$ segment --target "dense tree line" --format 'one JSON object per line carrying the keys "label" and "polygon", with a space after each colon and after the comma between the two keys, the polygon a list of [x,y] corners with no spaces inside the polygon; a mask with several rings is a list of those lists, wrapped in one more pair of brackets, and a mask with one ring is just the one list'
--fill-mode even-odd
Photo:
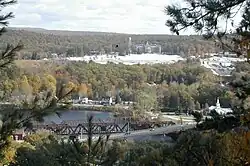
{"label": "dense tree line", "polygon": [[[217,52],[221,50],[216,47],[213,41],[209,41],[203,40],[201,36],[185,36],[163,35],[141,35],[119,34],[114,33],[82,32],[58,31],[52,31],[40,30],[40,31],[29,29],[22,30],[14,29],[9,31],[3,35],[3,41],[10,43],[17,43],[20,41],[25,44],[25,49],[19,53],[19,58],[30,59],[34,59],[49,58],[53,57],[51,53],[56,53],[60,55],[67,56],[83,56],[90,53],[90,51],[96,51],[106,53],[115,52],[119,52],[123,54],[124,51],[128,51],[128,38],[132,37],[133,44],[144,44],[147,40],[151,43],[158,44],[162,46],[162,52],[169,54],[173,54],[184,55],[188,56],[203,55],[210,52]],[[4,48],[5,43],[0,42],[0,48]]]}
{"label": "dense tree line", "polygon": [[211,71],[202,67],[197,62],[179,62],[175,64],[167,65],[163,64],[147,65],[128,65],[109,63],[105,65],[92,62],[88,63],[84,62],[70,62],[64,63],[40,61],[15,61],[19,70],[17,79],[10,78],[2,81],[1,86],[5,94],[2,96],[16,96],[16,94],[34,94],[47,89],[55,90],[57,82],[62,81],[69,83],[76,87],[76,91],[71,98],[86,97],[90,99],[99,100],[109,97],[113,97],[118,104],[123,101],[134,101],[140,105],[136,108],[148,111],[155,109],[165,111],[175,111],[186,112],[189,110],[198,110],[201,108],[205,108],[216,103],[216,98],[219,97],[223,107],[233,107],[234,103],[233,99],[233,94],[227,86],[221,87],[222,78],[213,75]]}

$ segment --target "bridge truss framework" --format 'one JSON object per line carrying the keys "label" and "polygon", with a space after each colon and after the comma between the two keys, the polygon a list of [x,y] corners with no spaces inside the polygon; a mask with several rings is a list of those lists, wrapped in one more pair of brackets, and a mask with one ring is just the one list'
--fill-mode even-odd
{"label": "bridge truss framework", "polygon": [[58,135],[69,135],[67,136],[74,135],[87,135],[88,133],[95,134],[103,134],[122,133],[126,133],[132,131],[140,130],[145,129],[154,128],[166,126],[173,125],[174,123],[170,121],[166,122],[128,122],[121,124],[113,122],[98,122],[88,123],[84,122],[80,123],[74,122],[70,121],[72,122],[65,122],[61,124],[41,124],[35,125],[34,124],[32,128],[27,128],[26,130],[35,132],[36,131],[40,129],[41,131],[41,129],[49,131]]}

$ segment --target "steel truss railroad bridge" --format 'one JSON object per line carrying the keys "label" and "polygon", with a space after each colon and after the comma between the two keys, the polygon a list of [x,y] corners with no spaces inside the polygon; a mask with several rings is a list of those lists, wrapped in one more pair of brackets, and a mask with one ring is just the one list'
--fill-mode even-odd
{"label": "steel truss railroad bridge", "polygon": [[25,130],[34,131],[40,130],[42,129],[47,130],[54,133],[58,135],[87,135],[90,130],[92,134],[103,134],[122,133],[126,133],[130,131],[136,131],[145,129],[154,128],[172,125],[176,123],[171,121],[159,122],[150,122],[146,121],[142,122],[126,122],[122,123],[112,122],[95,122],[89,123],[81,121],[65,121],[60,124],[41,124],[33,125],[32,129],[27,129]]}

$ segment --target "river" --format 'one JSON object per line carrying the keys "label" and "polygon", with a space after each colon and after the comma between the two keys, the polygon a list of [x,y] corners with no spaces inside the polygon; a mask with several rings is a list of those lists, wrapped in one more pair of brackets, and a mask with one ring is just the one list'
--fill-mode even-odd
{"label": "river", "polygon": [[44,117],[45,124],[46,123],[48,123],[53,122],[58,124],[62,122],[63,121],[73,121],[71,120],[80,121],[87,121],[87,117],[91,115],[93,115],[94,119],[94,121],[98,121],[99,119],[104,121],[109,119],[113,118],[113,113],[107,112],[94,111],[82,110],[71,110],[69,111],[61,112],[60,115],[55,114],[57,113]]}

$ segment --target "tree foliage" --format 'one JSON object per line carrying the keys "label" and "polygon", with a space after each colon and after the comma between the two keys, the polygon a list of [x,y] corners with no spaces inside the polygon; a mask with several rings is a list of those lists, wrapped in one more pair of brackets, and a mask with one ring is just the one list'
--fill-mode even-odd
{"label": "tree foliage", "polygon": [[[233,95],[229,95],[231,90],[227,87],[221,87],[219,83],[223,79],[213,75],[211,71],[202,67],[196,62],[179,62],[175,64],[171,64],[167,66],[162,64],[146,65],[135,65],[129,66],[122,64],[117,64],[109,63],[105,65],[92,62],[91,63],[81,62],[69,62],[66,64],[59,64],[52,62],[30,62],[31,65],[26,67],[26,61],[16,61],[20,70],[20,76],[25,75],[27,78],[33,92],[38,91],[50,90],[55,91],[56,84],[66,81],[74,83],[77,92],[73,94],[72,98],[76,99],[79,96],[84,96],[94,100],[101,100],[107,97],[120,98],[119,104],[136,102],[140,104],[139,107],[145,110],[154,110],[188,112],[205,108],[206,103],[210,106],[216,103],[215,97],[220,97],[221,105],[224,107],[229,107],[233,105]],[[5,88],[13,87],[10,92],[18,93],[12,84]],[[16,81],[9,79],[14,85]],[[237,79],[241,76],[235,76]],[[119,91],[119,97],[117,95]]]}
{"label": "tree foliage", "polygon": [[[207,39],[212,38],[221,45],[224,50],[228,50],[236,53],[239,55],[244,55],[249,63],[249,32],[250,28],[249,15],[249,10],[250,4],[248,0],[237,0],[233,1],[215,0],[208,1],[186,0],[185,6],[170,5],[165,8],[166,14],[171,17],[166,23],[170,30],[178,35],[179,35],[180,31],[190,27],[194,28],[196,32],[202,32]],[[239,72],[237,78],[230,83],[231,89],[234,93],[237,101],[234,110],[234,116],[225,117],[221,117],[218,115],[214,115],[212,121],[211,119],[202,124],[203,129],[216,129],[225,132],[227,136],[223,138],[224,153],[229,149],[229,153],[225,153],[221,158],[225,161],[224,165],[249,165],[249,158],[248,154],[249,146],[249,104],[248,106],[249,98],[249,72],[248,70],[249,64],[246,65],[242,65],[240,70],[246,72]],[[242,13],[241,21],[238,25],[234,25],[234,21],[236,18],[237,13]],[[235,133],[231,133],[228,131],[239,125],[239,120],[241,124],[240,132]],[[220,20],[225,22],[223,29],[219,28],[219,24]],[[230,22],[233,29],[228,29],[228,23]],[[242,127],[246,127],[246,131],[242,131]]]}
{"label": "tree foliage", "polygon": [[[185,6],[171,5],[167,6],[165,9],[166,14],[171,18],[167,20],[166,25],[171,28],[169,29],[173,32],[179,35],[180,31],[192,27],[197,32],[205,33],[204,34],[206,38],[214,38],[217,42],[222,48],[222,49],[237,53],[239,55],[244,55],[249,59],[248,54],[249,56],[249,9],[250,3],[246,0],[237,0],[233,1],[217,0],[206,1],[190,0],[185,0]],[[237,25],[234,24],[237,15],[242,13],[241,22]],[[219,22],[223,21],[225,26],[221,28]],[[230,23],[232,28],[228,28]]]}
{"label": "tree foliage", "polygon": [[[92,50],[93,51],[101,52],[105,54],[109,54],[113,52],[120,52],[120,54],[124,54],[128,49],[128,38],[132,36],[132,41],[133,45],[138,44],[144,44],[148,41],[149,43],[161,45],[163,54],[169,54],[173,55],[180,54],[184,54],[187,56],[204,55],[209,52],[218,52],[222,50],[218,47],[214,47],[214,42],[204,40],[201,36],[184,36],[162,35],[145,35],[123,34],[119,34],[91,32],[81,32],[59,31],[55,31],[43,30],[39,32],[28,29],[21,30],[13,29],[14,30],[9,30],[9,32],[3,35],[3,41],[11,43],[17,43],[21,40],[25,45],[25,50],[22,50],[19,54],[19,59],[30,59],[37,60],[45,58],[52,58],[56,57],[54,53],[55,53],[60,57],[81,57],[85,55],[90,55]],[[0,49],[5,43],[0,42]],[[136,53],[137,51],[135,47],[131,49]],[[119,44],[118,48],[114,47]]]}
{"label": "tree foliage", "polygon": [[[58,107],[57,102],[60,102],[66,96],[70,94],[72,90],[68,90],[67,93],[61,94],[62,88],[57,85],[58,93],[53,95],[51,91],[48,91],[43,93],[38,93],[32,94],[32,90],[28,78],[24,75],[17,81],[21,92],[24,96],[24,99],[19,99],[20,103],[16,103],[16,105],[12,107],[4,108],[1,106],[1,113],[0,140],[0,150],[1,154],[0,159],[6,158],[6,154],[4,152],[10,151],[8,155],[12,155],[11,151],[10,146],[11,141],[9,138],[15,130],[22,128],[30,124],[31,120],[42,120],[42,117],[54,111]],[[15,90],[17,90],[17,84],[10,80],[10,76],[15,76],[11,79],[14,79],[16,75],[13,73],[8,76],[7,72],[11,72],[10,68],[15,65],[11,64],[22,47],[21,43],[15,46],[8,44],[5,49],[1,52],[0,61],[1,84],[3,80],[3,85],[1,91],[5,94],[11,93]],[[4,33],[9,19],[13,18],[13,13],[9,13],[5,14],[0,14],[0,24],[3,26],[0,31],[0,36]],[[17,1],[13,0],[0,0],[0,5],[1,11],[7,6],[14,4]]]}
{"label": "tree foliage", "polygon": [[[223,105],[234,104],[231,100],[230,89],[219,87],[218,84],[221,80],[210,72],[201,67],[197,63],[183,62],[167,66],[163,65],[137,65],[129,66],[111,63],[104,65],[93,63],[78,62],[65,64],[58,64],[47,62],[42,65],[33,67],[29,61],[30,66],[19,65],[18,73],[8,68],[9,63],[13,61],[17,49],[7,46],[11,51],[4,52],[2,58],[0,69],[2,78],[0,86],[2,91],[6,98],[2,97],[2,101],[7,101],[16,94],[17,98],[24,96],[13,108],[1,108],[0,148],[1,164],[24,165],[102,165],[106,166],[115,165],[201,165],[246,165],[249,161],[249,130],[237,132],[230,132],[231,128],[235,128],[233,121],[238,125],[238,117],[242,117],[243,127],[249,127],[248,110],[249,93],[248,76],[241,73],[235,74],[236,80],[232,85],[241,104],[235,104],[236,115],[231,119],[219,116],[215,114],[212,120],[201,124],[203,129],[216,129],[225,133],[221,134],[214,130],[202,131],[191,130],[180,135],[176,142],[172,140],[173,144],[149,142],[145,143],[129,143],[125,141],[114,141],[109,145],[109,136],[100,138],[96,140],[93,139],[93,117],[88,117],[88,132],[86,141],[80,142],[73,137],[66,142],[48,134],[37,134],[26,137],[26,141],[33,147],[13,147],[9,137],[14,131],[30,124],[31,120],[41,121],[42,117],[59,109],[58,102],[64,103],[72,92],[76,91],[81,95],[85,95],[93,99],[99,99],[116,94],[118,88],[122,100],[129,101],[135,101],[137,110],[152,110],[152,108],[159,108],[163,110],[184,111],[205,108],[209,105],[215,104],[215,97],[221,96],[224,101]],[[223,1],[202,1],[190,0],[191,7],[187,9],[178,9],[172,6],[167,8],[167,12],[173,17],[176,22],[168,22],[168,26],[175,27],[171,30],[177,32],[183,27],[194,26],[198,30],[205,28],[208,32],[217,27],[213,21],[225,15],[230,19],[231,13],[227,14],[233,7],[241,4],[247,6],[246,1],[231,1],[227,3]],[[1,8],[16,1],[3,1]],[[188,24],[195,17],[201,19],[190,25]],[[198,123],[203,116],[194,113]],[[243,15],[242,27],[247,22]],[[32,52],[33,59],[37,59],[37,54]],[[197,15],[184,15],[187,11]],[[11,17],[10,13],[8,18],[3,16],[4,20]],[[236,70],[244,70],[242,66]],[[5,71],[2,67],[8,67]]]}

